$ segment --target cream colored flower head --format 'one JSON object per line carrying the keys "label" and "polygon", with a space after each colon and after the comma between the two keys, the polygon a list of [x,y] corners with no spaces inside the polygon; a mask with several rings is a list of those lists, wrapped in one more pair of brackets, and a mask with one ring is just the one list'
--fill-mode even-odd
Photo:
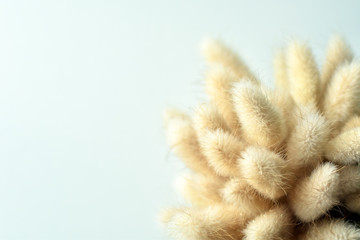
{"label": "cream colored flower head", "polygon": [[[164,112],[169,145],[190,170],[187,174],[183,174],[180,178],[178,189],[188,203],[184,206],[164,210],[161,216],[170,233],[175,239],[198,240],[213,240],[316,239],[347,239],[351,240],[360,239],[360,229],[348,221],[349,213],[360,214],[360,63],[354,59],[351,50],[341,37],[334,36],[328,46],[324,62],[319,70],[309,47],[303,42],[293,41],[285,48],[278,52],[274,60],[276,87],[272,89],[265,87],[238,56],[219,41],[209,40],[205,41],[202,48],[208,69],[205,79],[205,90],[210,99],[195,108],[192,115],[174,109]],[[336,220],[329,212],[335,208],[342,214],[342,218]]]}

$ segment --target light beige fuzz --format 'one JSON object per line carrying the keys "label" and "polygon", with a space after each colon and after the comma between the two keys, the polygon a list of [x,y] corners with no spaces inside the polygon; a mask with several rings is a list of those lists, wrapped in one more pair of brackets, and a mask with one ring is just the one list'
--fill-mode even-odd
{"label": "light beige fuzz", "polygon": [[352,240],[356,240],[360,239],[360,229],[356,228],[353,224],[348,223],[342,220],[327,220],[329,219],[318,222],[320,223],[310,225],[305,234],[300,237],[299,240]]}
{"label": "light beige fuzz", "polygon": [[265,240],[263,239],[271,240],[288,239],[292,237],[293,225],[292,221],[292,217],[289,210],[284,207],[276,207],[258,216],[249,222],[244,231],[244,236],[245,234],[244,240]]}
{"label": "light beige fuzz", "polygon": [[[179,240],[262,240],[266,239],[281,240],[354,240],[360,239],[359,227],[348,222],[349,211],[360,215],[360,64],[356,59],[344,39],[335,35],[330,41],[323,62],[318,65],[309,46],[302,41],[293,41],[278,51],[274,59],[275,89],[262,84],[258,78],[235,52],[218,40],[206,40],[202,46],[202,51],[207,62],[204,85],[208,98],[194,109],[191,114],[172,109],[165,112],[164,117],[168,142],[174,152],[184,163],[188,169],[183,171],[175,182],[178,193],[184,197],[183,206],[167,209],[162,212],[161,219],[172,237]],[[333,213],[347,208],[342,219],[336,219]]]}
{"label": "light beige fuzz", "polygon": [[239,160],[238,166],[241,172],[242,177],[248,182],[248,184],[258,191],[261,194],[265,197],[275,200],[285,195],[286,191],[289,187],[289,182],[291,179],[291,177],[287,171],[286,161],[279,155],[264,148],[256,147],[248,147],[243,153],[241,158]]}

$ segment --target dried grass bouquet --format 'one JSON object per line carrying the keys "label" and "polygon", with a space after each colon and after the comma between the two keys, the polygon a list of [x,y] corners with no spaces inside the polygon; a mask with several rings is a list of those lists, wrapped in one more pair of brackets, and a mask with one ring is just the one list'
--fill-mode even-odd
{"label": "dried grass bouquet", "polygon": [[360,62],[354,60],[351,50],[341,37],[335,36],[330,41],[322,68],[319,70],[309,47],[302,42],[293,41],[285,48],[279,51],[274,60],[276,87],[271,89],[263,85],[236,54],[219,41],[207,40],[203,46],[203,53],[209,67],[205,79],[205,86],[209,101],[196,107],[191,116],[179,110],[166,110],[165,121],[169,145],[191,171],[183,175],[178,185],[184,198],[190,203],[186,206],[176,207],[162,211],[161,217],[171,235],[176,239],[197,240],[244,240],[287,239],[360,240],[360,229],[354,220],[360,211]]}

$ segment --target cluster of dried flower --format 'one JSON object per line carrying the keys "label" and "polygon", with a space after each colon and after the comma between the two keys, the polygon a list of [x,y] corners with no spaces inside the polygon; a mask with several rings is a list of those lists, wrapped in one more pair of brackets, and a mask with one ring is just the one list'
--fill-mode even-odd
{"label": "cluster of dried flower", "polygon": [[203,46],[204,57],[209,64],[209,70],[205,78],[206,91],[210,98],[208,102],[202,104],[195,109],[192,117],[181,111],[170,109],[164,114],[169,144],[191,171],[182,177],[179,187],[184,198],[189,202],[188,206],[168,209],[162,213],[162,220],[175,238],[187,240],[230,240],[299,239],[303,240],[318,239],[347,239],[351,240],[360,239],[360,229],[353,223],[347,221],[346,217],[336,219],[327,213],[336,206],[342,205],[351,212],[360,213],[360,87],[360,63],[354,60],[350,49],[341,37],[335,36],[329,43],[323,68],[319,70],[309,47],[302,42],[294,41],[276,55],[274,63],[275,71],[276,89],[265,88],[238,56],[220,42],[211,40],[206,41]]}

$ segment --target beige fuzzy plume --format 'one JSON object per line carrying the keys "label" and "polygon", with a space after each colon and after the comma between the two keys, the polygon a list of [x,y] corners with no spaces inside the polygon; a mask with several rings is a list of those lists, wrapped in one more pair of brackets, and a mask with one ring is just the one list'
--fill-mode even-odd
{"label": "beige fuzzy plume", "polygon": [[176,155],[181,158],[189,170],[178,177],[176,187],[187,202],[186,206],[166,209],[161,213],[161,220],[165,225],[173,238],[181,240],[291,240],[356,240],[360,239],[360,230],[355,220],[359,220],[360,207],[360,63],[356,61],[347,43],[340,36],[335,36],[329,42],[324,64],[317,64],[309,46],[303,42],[293,41],[286,47],[277,52],[274,60],[275,78],[275,89],[271,89],[263,85],[239,56],[218,40],[206,40],[202,46],[203,53],[209,68],[205,77],[205,90],[209,97],[208,101],[195,108],[192,115],[174,109],[165,111],[165,124],[169,144]]}

